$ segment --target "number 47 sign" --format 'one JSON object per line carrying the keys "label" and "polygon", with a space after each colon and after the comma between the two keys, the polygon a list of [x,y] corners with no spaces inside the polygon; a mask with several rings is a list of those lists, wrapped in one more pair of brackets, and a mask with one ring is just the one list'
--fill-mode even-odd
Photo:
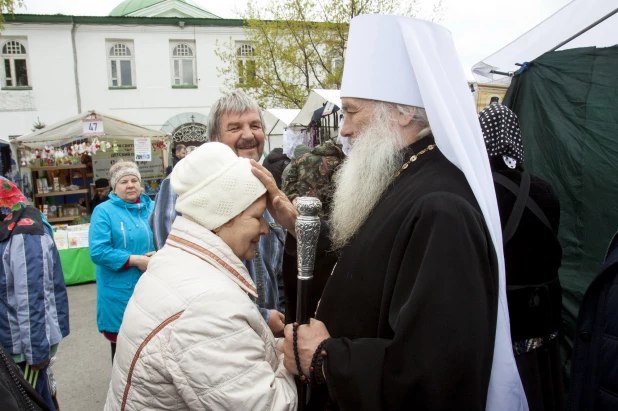
{"label": "number 47 sign", "polygon": [[84,120],[83,125],[83,136],[87,136],[104,135],[104,128],[102,120]]}

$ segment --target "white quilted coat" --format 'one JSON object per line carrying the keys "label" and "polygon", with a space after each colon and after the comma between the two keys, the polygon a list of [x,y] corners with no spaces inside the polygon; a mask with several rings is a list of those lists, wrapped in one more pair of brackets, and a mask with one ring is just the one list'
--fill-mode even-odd
{"label": "white quilted coat", "polygon": [[118,337],[117,348],[105,411],[131,410],[296,410],[296,390],[293,378],[283,367],[282,356],[278,356],[274,337],[248,294],[256,295],[255,287],[245,267],[220,238],[199,225],[179,216],[175,221],[166,244],[152,259],[147,270],[142,276],[127,307]]}

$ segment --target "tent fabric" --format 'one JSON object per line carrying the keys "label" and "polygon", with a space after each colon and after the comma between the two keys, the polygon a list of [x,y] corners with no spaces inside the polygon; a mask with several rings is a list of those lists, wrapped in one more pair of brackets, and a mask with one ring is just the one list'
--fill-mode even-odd
{"label": "tent fabric", "polygon": [[[491,70],[506,72],[511,72],[519,69],[516,63],[530,62],[610,13],[618,8],[618,0],[574,0],[544,21],[505,47],[473,66],[472,70],[479,83],[487,83],[506,78],[503,76],[490,73]],[[559,50],[590,46],[605,47],[616,45],[618,41],[618,14],[615,14],[595,27],[563,46]]]}
{"label": "tent fabric", "polygon": [[311,121],[314,112],[328,102],[332,103],[336,106],[341,107],[340,90],[333,90],[315,89],[310,92],[309,97],[300,112],[292,121],[290,125],[308,126]]}
{"label": "tent fabric", "polygon": [[263,112],[266,124],[265,131],[267,135],[273,134],[278,135],[282,135],[284,128],[288,126],[300,112],[300,109],[267,109]]}
{"label": "tent fabric", "polygon": [[607,245],[618,228],[618,136],[618,77],[615,72],[618,65],[618,47],[602,48],[589,47],[548,53],[531,62],[529,70],[515,77],[503,101],[518,115],[525,149],[525,167],[527,171],[550,181],[561,201],[561,220],[559,236],[563,249],[563,256],[560,277],[563,290],[563,337],[561,342],[565,359],[565,372],[570,372],[569,362],[579,305],[587,288],[598,273],[605,256]]}
{"label": "tent fabric", "polygon": [[90,118],[94,114],[103,122],[104,132],[103,138],[110,137],[122,139],[132,139],[142,137],[149,137],[153,139],[164,140],[169,139],[169,134],[162,131],[155,130],[120,119],[100,112],[88,111],[49,126],[30,134],[16,138],[13,142],[25,147],[36,148],[42,148],[49,144],[59,145],[63,145],[71,143],[75,141],[84,139],[83,132],[83,120]]}

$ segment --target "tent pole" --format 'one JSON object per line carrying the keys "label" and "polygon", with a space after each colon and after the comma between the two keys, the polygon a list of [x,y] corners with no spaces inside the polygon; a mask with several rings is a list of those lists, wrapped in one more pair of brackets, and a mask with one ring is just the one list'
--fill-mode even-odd
{"label": "tent pole", "polygon": [[590,25],[569,38],[550,50],[548,51],[551,52],[555,51],[580,36],[609,18],[618,13],[618,8],[617,8],[605,16]]}
{"label": "tent pole", "polygon": [[514,72],[504,72],[495,70],[491,70],[490,73],[501,75],[505,76],[512,77],[514,76]]}
{"label": "tent pole", "polygon": [[271,135],[274,130],[280,121],[280,119],[277,119],[277,121],[268,134],[268,144],[269,154],[271,150]]}

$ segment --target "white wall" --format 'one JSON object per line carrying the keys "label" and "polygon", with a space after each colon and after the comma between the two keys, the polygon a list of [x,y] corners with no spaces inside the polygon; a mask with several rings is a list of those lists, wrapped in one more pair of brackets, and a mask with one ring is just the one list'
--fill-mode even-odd
{"label": "white wall", "polygon": [[[217,66],[222,64],[215,54],[216,41],[243,40],[242,27],[217,27],[167,26],[78,25],[75,38],[82,111],[97,110],[159,130],[167,120],[181,113],[196,112],[208,115],[211,106],[221,95],[222,80],[217,76]],[[5,30],[0,38],[19,36],[28,39],[28,63],[31,91],[0,91],[0,136],[21,135],[31,132],[32,124],[38,119],[49,125],[78,113],[70,24],[5,23]],[[136,89],[124,90],[110,90],[108,80],[106,40],[133,40]],[[190,40],[196,43],[198,89],[172,89],[170,45],[170,40]]]}
{"label": "white wall", "polygon": [[0,45],[8,38],[19,37],[27,39],[28,66],[29,82],[33,89],[29,91],[20,90],[0,91],[0,135],[4,137],[15,135],[22,135],[31,132],[33,123],[37,121],[37,117],[48,125],[78,113],[74,77],[74,69],[71,36],[71,25],[63,24],[15,24],[5,23],[5,29],[0,36]]}
{"label": "white wall", "polygon": [[[242,29],[238,27],[198,27],[154,26],[127,27],[102,25],[100,26],[83,26],[78,29],[77,51],[79,58],[79,72],[82,101],[84,110],[96,109],[121,118],[125,118],[137,123],[158,129],[170,118],[183,112],[196,112],[208,115],[211,106],[221,95],[222,80],[217,76],[217,65],[221,64],[215,54],[216,40],[227,42],[229,38],[242,39]],[[108,80],[106,40],[110,39],[125,40],[133,40],[136,89],[108,89]],[[190,40],[196,43],[198,89],[172,89],[170,45],[170,40]]]}

